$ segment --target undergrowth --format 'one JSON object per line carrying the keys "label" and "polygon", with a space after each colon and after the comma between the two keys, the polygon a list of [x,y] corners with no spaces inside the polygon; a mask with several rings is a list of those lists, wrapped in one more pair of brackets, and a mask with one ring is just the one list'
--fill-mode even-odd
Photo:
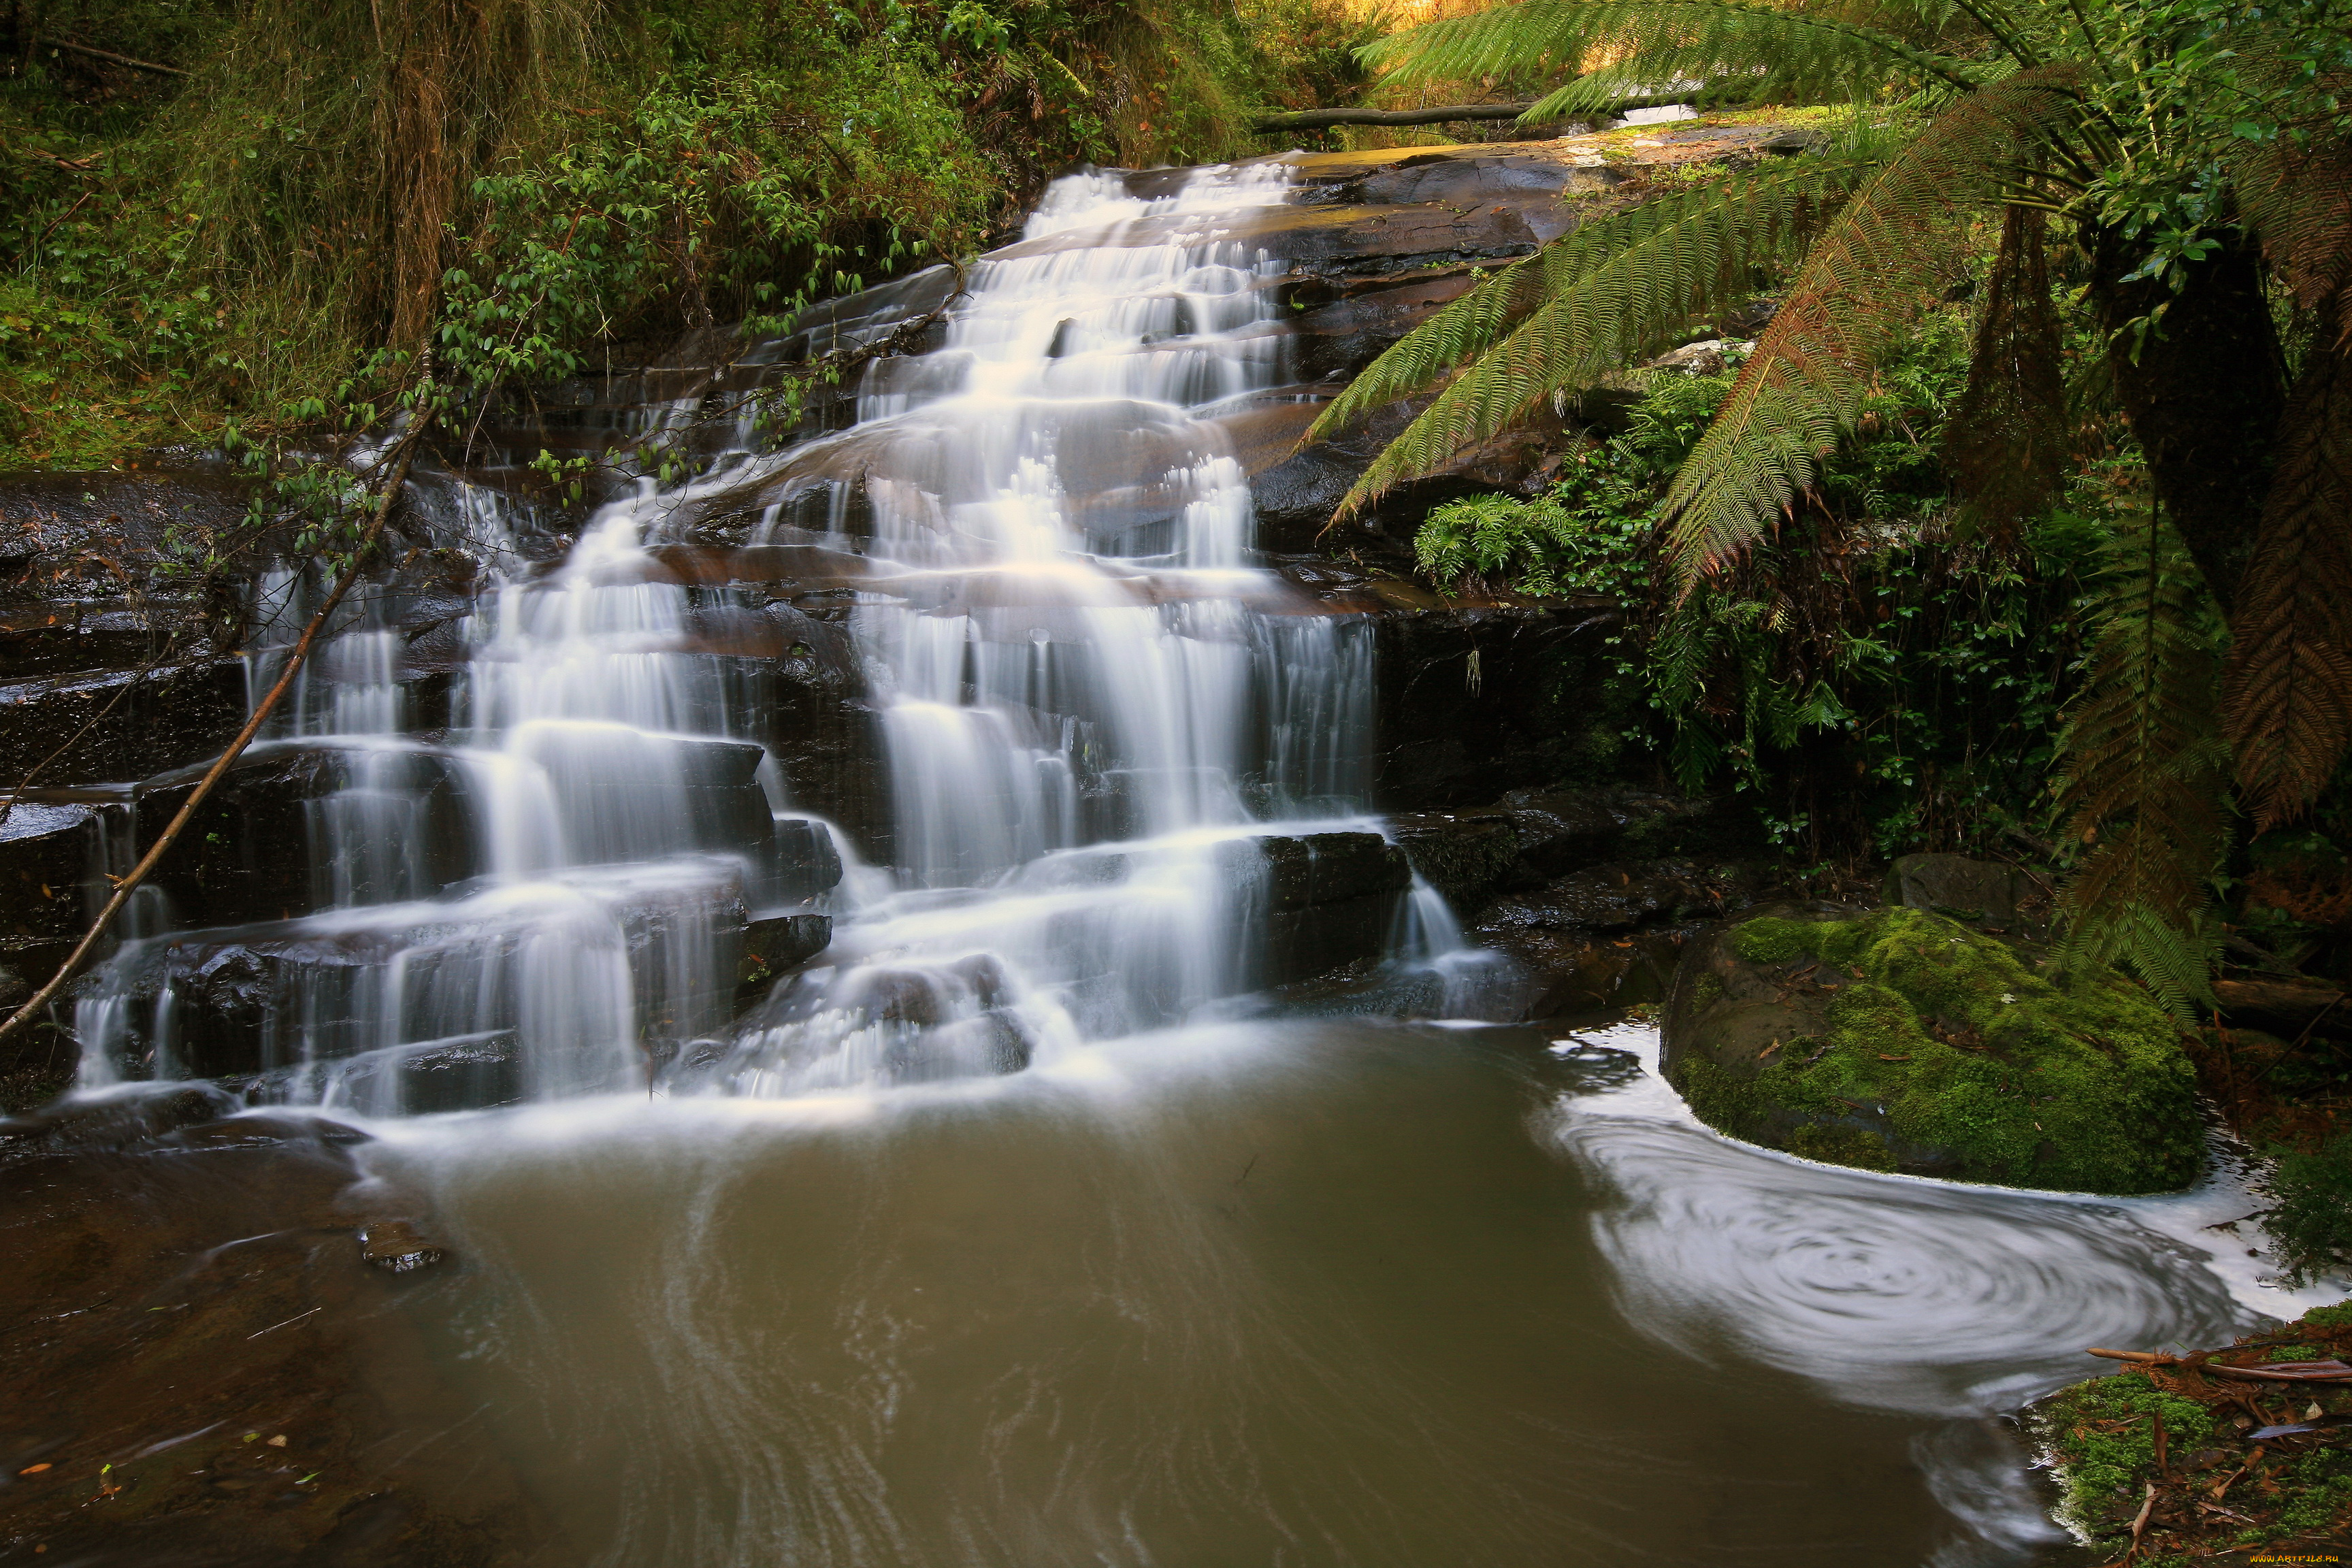
{"label": "undergrowth", "polygon": [[1022,211],[1045,178],[1075,163],[1186,163],[1260,151],[1244,129],[1257,106],[1328,101],[1360,75],[1349,54],[1370,26],[1324,0],[726,0],[620,7],[599,1],[259,0],[253,6],[96,0],[43,25],[91,46],[187,73],[180,78],[1,38],[0,158],[15,199],[0,205],[0,468],[97,468],[137,461],[142,449],[332,424],[331,391],[394,350],[413,363],[429,344],[456,382],[479,390],[576,372],[596,353],[712,325],[769,326],[801,302],[981,247]]}

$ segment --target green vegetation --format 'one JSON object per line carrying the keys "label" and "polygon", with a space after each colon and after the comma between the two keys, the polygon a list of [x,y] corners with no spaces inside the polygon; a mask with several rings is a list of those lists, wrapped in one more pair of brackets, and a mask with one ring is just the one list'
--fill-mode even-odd
{"label": "green vegetation", "polygon": [[[17,7],[0,81],[0,151],[15,198],[0,215],[0,468],[113,466],[152,445],[217,442],[228,428],[278,433],[367,422],[435,356],[440,383],[465,399],[583,369],[600,353],[719,323],[769,321],[807,299],[974,247],[1023,207],[1046,175],[1076,161],[1186,162],[1248,150],[1240,128],[1252,105],[1320,98],[1355,72],[1347,52],[1365,33],[1315,0],[1246,0],[1239,5],[1001,0],[603,5],[600,0],[495,0],[469,8],[427,0],[268,0],[237,8],[195,0],[100,0],[67,16]],[[60,39],[168,68],[142,71],[58,46]]]}
{"label": "green vegetation", "polygon": [[[1807,1157],[1878,1169],[1930,1157],[1967,1180],[2124,1194],[2179,1189],[2201,1168],[2201,1135],[2191,1076],[2175,1022],[2139,990],[2102,972],[2031,966],[2011,948],[1938,915],[1898,907],[1851,921],[1758,918],[1732,929],[1731,952],[1746,963],[1780,966],[1809,958],[1856,977],[1828,1003],[1826,1037],[1790,1043],[1748,1078],[1701,1058],[1703,1034],[1673,1075],[1700,1117],[1732,1135],[1782,1145]],[[1893,1142],[1847,1121],[1857,1107],[1881,1108]]]}
{"label": "green vegetation", "polygon": [[[2264,832],[2338,809],[2331,788],[2352,737],[2342,439],[2352,408],[2352,342],[2340,331],[2352,227],[2336,195],[2352,168],[2352,35],[2341,0],[2262,6],[2212,0],[2084,8],[2054,0],[1997,7],[1749,5],[1738,0],[1530,0],[1395,35],[1366,53],[1391,84],[1540,68],[1562,83],[1529,118],[1580,113],[1668,75],[1843,107],[1810,150],[1671,189],[1586,224],[1486,281],[1396,344],[1321,416],[1327,435],[1406,395],[1435,395],[1360,479],[1352,506],[1557,401],[1571,402],[1772,290],[1776,310],[1694,440],[1631,456],[1651,544],[1646,585],[1643,681],[1665,707],[1677,772],[1757,783],[1811,761],[1874,772],[1869,755],[1806,759],[1799,740],[1847,723],[1889,730],[1919,682],[1900,676],[1862,705],[1839,668],[1853,642],[1880,640],[1884,599],[1817,586],[1920,547],[1969,563],[1982,592],[2012,576],[2047,605],[2089,590],[2081,616],[2030,618],[2042,690],[2004,689],[2018,706],[1949,805],[1890,790],[1835,849],[1958,847],[2028,822],[2068,855],[2070,940],[2086,957],[2126,961],[2178,1009],[2208,1001],[2238,812]],[[1604,553],[1607,530],[1560,525],[1576,497],[1504,519],[1457,510],[1425,542],[1440,576],[1512,558],[1533,584],[1570,538]],[[1936,428],[1913,427],[1925,486],[1845,504],[1907,362],[1941,331],[1949,381],[1925,401]],[[2054,803],[1980,783],[2039,770],[2061,784]],[[2057,715],[2078,663],[2087,700]],[[1809,812],[1782,806],[1783,837]],[[2073,536],[2050,561],[2053,523]]]}
{"label": "green vegetation", "polygon": [[1924,847],[1993,853],[2046,826],[2059,717],[2082,654],[2080,601],[2129,472],[2114,464],[2086,473],[2062,507],[2034,520],[2009,550],[1954,529],[1939,456],[1939,435],[1967,375],[1962,318],[1948,311],[1931,318],[1884,370],[1860,431],[1825,467],[1816,495],[1732,575],[1700,583],[1680,607],[1655,593],[1658,506],[1667,482],[1736,380],[1738,372],[1645,374],[1622,433],[1578,444],[1567,455],[1568,479],[1538,501],[1481,496],[1434,509],[1416,540],[1422,566],[1439,581],[1546,593],[1601,591],[1630,601],[1635,623],[1610,644],[1615,669],[1610,703],[1633,752],[1658,758],[1685,788],[1727,787],[1750,802],[1768,838],[1809,864],[1859,847],[1885,856]]}
{"label": "green vegetation", "polygon": [[[2072,1385],[2031,1407],[2027,1425],[2062,1481],[2059,1517],[2101,1548],[2148,1564],[2200,1563],[2249,1548],[2336,1545],[2352,1520],[2352,1456],[2320,1435],[2292,1434],[2253,1445],[2247,1440],[2260,1427],[2301,1424],[2315,1405],[2323,1415],[2343,1416],[2352,1399],[2337,1388],[2249,1384],[2172,1366],[2135,1370]],[[2227,1349],[2200,1353],[2196,1360],[2238,1365],[2352,1353],[2352,1302],[2316,1310],[2276,1334],[2252,1336]],[[2317,1344],[2273,1342],[2291,1335],[2317,1340]]]}
{"label": "green vegetation", "polygon": [[2302,1284],[2333,1268],[2352,1265],[2352,1133],[2345,1133],[2317,1146],[2305,1149],[2284,1148],[2276,1151],[2279,1161],[2267,1184],[2275,1205],[2263,1221],[2286,1265],[2287,1278]]}

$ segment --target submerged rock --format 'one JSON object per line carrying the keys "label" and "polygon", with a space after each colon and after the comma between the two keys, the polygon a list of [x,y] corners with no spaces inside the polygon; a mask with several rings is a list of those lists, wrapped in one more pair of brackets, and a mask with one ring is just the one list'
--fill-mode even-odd
{"label": "submerged rock", "polygon": [[2179,1189],[2198,1175],[2203,1155],[2192,1072],[2175,1021],[2146,995],[2107,973],[2068,973],[1936,913],[1898,907],[1861,915],[1799,909],[1762,915],[1690,942],[1679,967],[1664,1025],[1664,1073],[1704,1121],[1730,1135],[1830,1163],[2051,1189],[2130,1194]]}

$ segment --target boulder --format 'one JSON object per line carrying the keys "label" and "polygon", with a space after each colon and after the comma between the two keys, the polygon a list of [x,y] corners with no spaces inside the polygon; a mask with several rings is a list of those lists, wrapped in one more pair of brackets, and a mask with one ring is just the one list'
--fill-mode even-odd
{"label": "boulder", "polygon": [[2194,1180],[2203,1161],[2193,1073],[2176,1022],[2142,992],[2105,973],[2074,973],[1931,911],[1897,908],[1862,913],[1821,907],[1783,907],[1706,935],[1686,945],[1664,1018],[1663,1070],[1702,1121],[1727,1134],[1825,1162],[2032,1187],[2115,1194],[2168,1192]]}
{"label": "boulder", "polygon": [[1883,897],[1888,904],[1937,912],[1959,920],[2005,929],[2014,923],[2018,901],[2025,891],[2025,874],[2014,865],[1973,859],[1960,855],[1923,853],[1904,856],[1891,863]]}

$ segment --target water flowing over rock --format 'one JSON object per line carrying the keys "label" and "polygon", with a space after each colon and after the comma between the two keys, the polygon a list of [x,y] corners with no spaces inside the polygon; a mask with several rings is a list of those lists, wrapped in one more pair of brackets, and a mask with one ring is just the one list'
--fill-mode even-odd
{"label": "water flowing over rock", "polygon": [[[1466,262],[1519,252],[1574,218],[1558,193],[1594,172],[1532,154],[1490,168],[1386,157],[1288,161],[1171,174],[1081,173],[1056,183],[1012,247],[806,312],[793,333],[712,373],[637,373],[638,414],[606,418],[617,393],[549,396],[490,422],[493,443],[606,447],[636,429],[701,455],[691,478],[614,494],[556,561],[548,523],[511,491],[509,459],[418,480],[411,521],[481,564],[385,589],[323,644],[272,732],[234,768],[125,921],[120,952],[79,988],[85,1079],[211,1078],[255,1097],[385,1115],[622,1090],[778,1093],[1013,1071],[1095,1040],[1178,1022],[1220,999],[1369,961],[1431,963],[1459,942],[1444,905],[1367,813],[1382,784],[1380,618],[1398,609],[1465,618],[1388,655],[1443,665],[1496,608],[1451,609],[1392,577],[1263,554],[1290,504],[1254,490],[1339,379],[1476,277]],[[28,805],[5,870],[51,891],[25,938],[69,935],[76,900],[126,869],[189,794],[194,768]],[[874,357],[839,394],[819,393],[772,451],[747,414],[717,426],[690,415],[807,355],[877,341],[926,321],[920,353]],[[312,589],[283,571],[261,582],[252,686],[271,679]],[[1433,180],[1496,184],[1468,215],[1420,190]]]}

